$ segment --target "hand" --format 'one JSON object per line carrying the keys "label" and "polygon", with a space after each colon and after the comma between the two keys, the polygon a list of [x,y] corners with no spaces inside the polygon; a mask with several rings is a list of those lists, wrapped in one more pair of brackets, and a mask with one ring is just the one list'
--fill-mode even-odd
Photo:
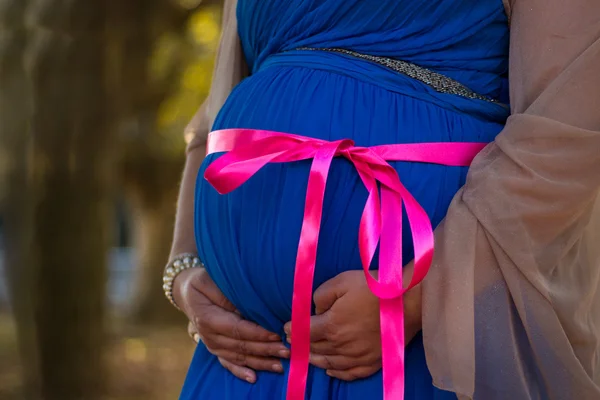
{"label": "hand", "polygon": [[283,368],[279,358],[289,358],[289,350],[283,345],[279,336],[266,330],[254,323],[241,318],[239,313],[236,309],[219,290],[204,268],[193,268],[181,272],[176,278],[173,285],[173,293],[175,302],[184,312],[188,316],[190,323],[188,330],[197,343],[201,340],[210,352],[218,357],[220,363],[236,377],[251,383],[256,382],[256,374],[254,370],[262,370],[283,373]]}
{"label": "hand", "polygon": [[[329,376],[348,381],[368,377],[381,369],[381,345],[379,311],[379,300],[368,288],[363,271],[347,271],[326,282],[315,291],[314,298],[317,314],[311,318],[311,364],[326,370]],[[406,344],[421,330],[421,292],[418,285],[404,295],[405,320],[405,332]],[[405,267],[404,274],[405,279],[410,279],[412,272],[412,264]],[[284,328],[290,342],[291,323],[287,323]],[[372,271],[375,276],[378,271]]]}

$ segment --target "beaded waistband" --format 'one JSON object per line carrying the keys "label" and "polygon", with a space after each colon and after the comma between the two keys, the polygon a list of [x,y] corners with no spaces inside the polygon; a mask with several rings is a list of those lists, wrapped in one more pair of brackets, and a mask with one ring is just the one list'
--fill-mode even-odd
{"label": "beaded waistband", "polygon": [[404,61],[386,57],[368,55],[345,49],[339,48],[324,48],[302,47],[295,50],[318,51],[323,51],[343,54],[349,56],[375,63],[419,81],[427,85],[436,91],[442,93],[456,95],[466,98],[480,100],[498,104],[507,107],[507,106],[497,100],[490,97],[476,93],[463,84],[451,78],[423,67]]}

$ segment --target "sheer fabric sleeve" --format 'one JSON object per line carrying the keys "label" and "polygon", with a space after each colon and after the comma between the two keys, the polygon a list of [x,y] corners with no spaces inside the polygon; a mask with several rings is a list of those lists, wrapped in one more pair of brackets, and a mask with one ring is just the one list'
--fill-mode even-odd
{"label": "sheer fabric sleeve", "polygon": [[510,4],[511,23],[510,76],[512,113],[503,132],[476,159],[469,172],[466,185],[455,197],[444,222],[436,231],[436,252],[431,272],[423,283],[423,331],[428,364],[437,386],[457,393],[461,399],[503,400],[507,399],[600,400],[600,0],[511,0]]}
{"label": "sheer fabric sleeve", "polygon": [[205,155],[205,147],[208,134],[218,112],[226,100],[231,91],[247,74],[247,70],[237,30],[236,10],[237,0],[225,0],[223,15],[223,25],[220,43],[218,48],[210,93],[185,130],[186,136],[192,136],[186,151],[187,156],[179,193],[171,257],[186,252],[196,252],[196,247],[194,233],[194,202],[196,177]]}

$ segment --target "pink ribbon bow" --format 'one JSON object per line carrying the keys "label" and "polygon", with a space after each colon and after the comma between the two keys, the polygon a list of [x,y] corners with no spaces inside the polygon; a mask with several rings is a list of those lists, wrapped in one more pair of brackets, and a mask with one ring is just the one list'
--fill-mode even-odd
{"label": "pink ribbon bow", "polygon": [[[380,300],[380,310],[384,400],[404,399],[404,327],[403,294],[423,280],[431,265],[434,245],[433,232],[428,215],[400,181],[397,172],[386,161],[407,161],[432,163],[450,166],[469,166],[475,156],[487,144],[483,143],[429,143],[385,145],[367,148],[355,146],[352,140],[327,141],[278,132],[247,129],[226,129],[210,133],[206,153],[229,152],[213,162],[205,171],[205,178],[221,194],[229,193],[244,183],[266,164],[313,159],[309,176],[303,222],[300,237],[295,269],[292,305],[292,333],[293,339],[286,400],[304,400],[309,363],[311,305],[313,281],[325,188],[331,162],[334,157],[341,156],[352,162],[369,193],[359,226],[359,246],[362,265],[369,288]],[[402,271],[402,210],[403,204],[406,210],[414,244],[414,274],[407,288],[403,288]],[[380,246],[379,281],[368,273],[378,242]]]}

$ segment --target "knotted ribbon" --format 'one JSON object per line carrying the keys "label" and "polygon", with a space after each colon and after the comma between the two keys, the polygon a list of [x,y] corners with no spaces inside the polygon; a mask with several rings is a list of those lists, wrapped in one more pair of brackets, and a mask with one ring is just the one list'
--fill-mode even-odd
{"label": "knotted ribbon", "polygon": [[[334,157],[344,157],[353,164],[369,194],[359,225],[359,248],[362,265],[369,288],[380,300],[380,314],[384,400],[404,400],[404,325],[403,294],[422,281],[429,269],[432,261],[434,243],[431,223],[426,212],[402,184],[396,171],[387,161],[407,161],[439,164],[449,166],[469,166],[476,154],[485,147],[486,143],[429,143],[384,145],[367,148],[355,146],[352,140],[328,141],[272,131],[245,129],[226,129],[210,133],[206,153],[227,152],[212,163],[205,171],[205,179],[222,195],[236,189],[268,163],[281,163],[312,159],[308,182],[305,206],[295,268],[292,304],[292,348],[286,400],[304,400],[309,365],[310,343],[310,325],[313,282],[325,189],[331,163]],[[407,214],[414,245],[414,273],[408,286],[404,289],[402,275],[402,217],[403,205]],[[368,272],[379,242],[380,248],[378,281]]]}

